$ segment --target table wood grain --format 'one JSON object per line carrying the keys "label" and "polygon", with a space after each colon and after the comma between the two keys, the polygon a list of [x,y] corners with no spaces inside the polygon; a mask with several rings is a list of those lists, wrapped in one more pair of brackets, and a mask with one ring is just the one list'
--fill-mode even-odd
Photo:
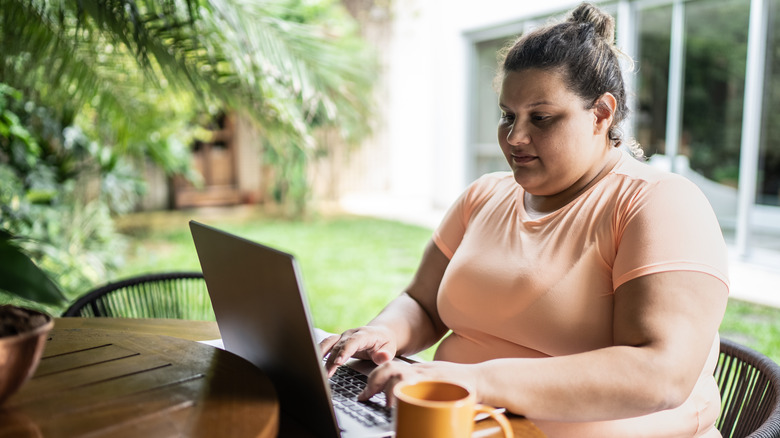
{"label": "table wood grain", "polygon": [[[167,319],[78,318],[56,318],[51,340],[67,341],[76,347],[93,346],[77,354],[91,356],[96,363],[91,373],[68,371],[78,358],[62,359],[62,344],[49,343],[36,375],[0,409],[0,436],[6,436],[7,431],[22,432],[19,436],[75,436],[79,435],[152,438],[159,436],[252,436],[313,437],[311,433],[283,413],[279,414],[275,396],[272,401],[256,397],[255,391],[268,391],[268,386],[256,381],[257,389],[243,388],[245,382],[222,370],[240,368],[240,373],[259,373],[264,381],[264,376],[248,362],[209,346],[188,342],[218,339],[220,335],[216,322]],[[212,382],[210,391],[202,389],[202,377],[185,373],[176,381],[166,386],[135,391],[112,381],[143,363],[155,376],[176,374],[166,363],[198,362],[199,375],[208,376],[211,369],[216,369],[220,380]],[[509,420],[516,438],[544,438],[544,434],[530,421],[522,417],[509,415]],[[94,382],[95,386],[110,385],[110,391],[123,391],[123,396],[113,393],[109,396],[82,389],[70,389],[78,382],[73,379],[102,380],[88,375],[92,373],[100,376],[104,382]],[[491,419],[476,424],[474,437],[502,437],[501,429]],[[106,371],[108,362],[123,362],[124,371]],[[150,343],[167,345],[162,352],[148,352]],[[153,401],[160,393],[170,393],[168,400]],[[279,420],[267,424],[262,421],[265,415]],[[69,416],[76,416],[77,420],[63,420]],[[236,358],[244,365],[234,365]],[[133,350],[147,350],[143,354]],[[262,431],[254,434],[255,427]]]}
{"label": "table wood grain", "polygon": [[[145,437],[193,436],[276,437],[279,429],[279,406],[275,391],[268,377],[249,362],[228,352],[181,338],[145,333],[159,328],[153,322],[145,325],[142,319],[128,324],[138,326],[135,331],[128,328],[127,322],[101,318],[108,329],[92,328],[93,321],[69,318],[56,320],[39,366],[33,378],[0,407],[0,436],[21,436],[72,437],[76,436]],[[184,335],[192,334],[189,324],[172,324],[162,321],[162,325],[169,328],[178,326]],[[202,332],[210,337],[215,333]]]}
{"label": "table wood grain", "polygon": [[[545,438],[544,433],[529,420],[523,417],[509,414],[507,417],[512,428],[515,438]],[[486,419],[476,424],[472,438],[481,438],[485,437],[494,438],[498,438],[504,436],[500,427],[494,420]]]}
{"label": "table wood grain", "polygon": [[70,317],[66,318],[55,318],[55,329],[91,328],[116,331],[135,334],[149,334],[170,336],[188,340],[202,341],[222,338],[217,325],[215,321],[196,321],[176,319],[159,319],[113,318],[97,317],[91,318]]}

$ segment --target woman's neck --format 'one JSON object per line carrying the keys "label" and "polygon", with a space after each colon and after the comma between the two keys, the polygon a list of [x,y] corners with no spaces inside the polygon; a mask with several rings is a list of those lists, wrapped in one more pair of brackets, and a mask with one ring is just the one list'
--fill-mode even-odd
{"label": "woman's neck", "polygon": [[559,193],[552,195],[534,195],[525,191],[523,201],[525,210],[529,217],[533,219],[537,219],[553,212],[565,206],[606,176],[614,167],[623,155],[619,149],[615,148],[609,151],[604,162],[604,165],[595,171],[592,176],[588,175],[584,178],[580,180],[583,184],[576,184]]}

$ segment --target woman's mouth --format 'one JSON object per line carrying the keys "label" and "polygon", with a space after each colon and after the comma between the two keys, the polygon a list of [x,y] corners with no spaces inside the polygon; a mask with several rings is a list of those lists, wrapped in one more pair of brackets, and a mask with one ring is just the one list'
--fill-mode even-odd
{"label": "woman's mouth", "polygon": [[526,164],[530,162],[535,160],[537,157],[531,155],[523,154],[512,154],[511,157],[512,157],[512,161],[517,164]]}

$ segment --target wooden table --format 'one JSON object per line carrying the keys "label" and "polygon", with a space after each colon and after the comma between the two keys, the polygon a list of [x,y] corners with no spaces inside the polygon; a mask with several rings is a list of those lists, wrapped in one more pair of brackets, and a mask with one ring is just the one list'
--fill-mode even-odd
{"label": "wooden table", "polygon": [[[306,437],[311,435],[287,416],[279,413],[277,400],[271,384],[261,372],[244,360],[224,351],[194,342],[221,338],[216,322],[161,319],[84,318],[57,318],[36,375],[0,408],[0,436],[75,436],[87,434],[106,437],[209,436],[239,437],[250,436]],[[522,417],[510,416],[510,422],[517,438],[544,438],[544,434],[530,421]],[[477,424],[473,437],[501,437],[500,428],[490,419]],[[83,368],[70,369],[85,357],[92,357]],[[129,374],[135,368],[150,371]],[[123,379],[139,384],[127,384]]]}
{"label": "wooden table", "polygon": [[[523,417],[516,416],[509,414],[507,416],[514,433],[514,438],[545,438],[544,433],[529,420]],[[497,438],[504,436],[500,428],[494,420],[483,420],[475,425],[475,430],[473,434],[473,438],[480,438],[484,437]]]}
{"label": "wooden table", "polygon": [[0,407],[0,436],[29,436],[64,437],[81,436],[140,437],[177,436],[276,437],[279,426],[279,406],[275,391],[269,379],[248,361],[225,351],[189,340],[161,335],[166,334],[192,338],[212,339],[220,337],[215,323],[167,320],[128,320],[109,318],[57,318],[34,377]]}

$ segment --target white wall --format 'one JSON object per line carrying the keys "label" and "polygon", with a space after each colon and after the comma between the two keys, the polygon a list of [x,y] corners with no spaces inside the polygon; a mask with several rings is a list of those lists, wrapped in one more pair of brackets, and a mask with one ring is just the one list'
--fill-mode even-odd
{"label": "white wall", "polygon": [[389,137],[386,163],[391,167],[389,188],[386,194],[392,198],[417,200],[409,205],[427,205],[434,208],[445,208],[459,195],[466,185],[468,119],[469,59],[475,37],[488,36],[493,32],[498,32],[498,36],[515,31],[518,22],[567,10],[580,2],[569,0],[548,0],[542,3],[535,1],[486,0],[474,1],[416,0],[398,0],[394,2],[393,19],[393,33],[388,74],[389,97],[387,118]]}

